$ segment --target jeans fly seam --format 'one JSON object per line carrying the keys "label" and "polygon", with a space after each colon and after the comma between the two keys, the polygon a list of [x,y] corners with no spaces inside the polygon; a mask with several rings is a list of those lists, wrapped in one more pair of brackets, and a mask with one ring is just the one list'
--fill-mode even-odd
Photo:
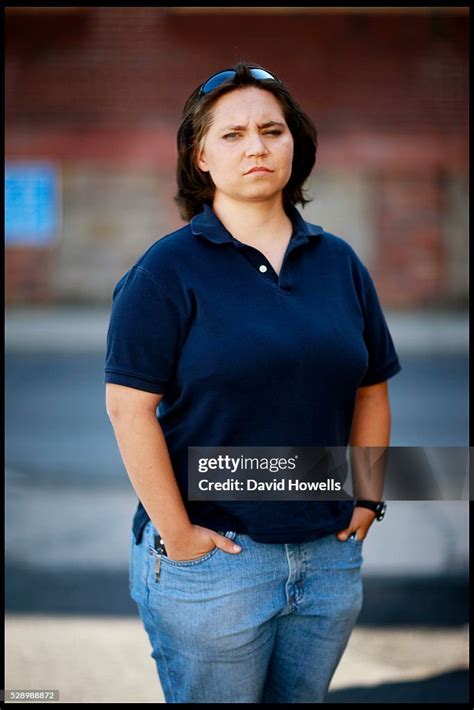
{"label": "jeans fly seam", "polygon": [[285,586],[287,604],[289,604],[289,587],[291,575],[291,563],[289,555],[288,546],[288,544],[285,544],[285,551],[288,564],[288,577]]}

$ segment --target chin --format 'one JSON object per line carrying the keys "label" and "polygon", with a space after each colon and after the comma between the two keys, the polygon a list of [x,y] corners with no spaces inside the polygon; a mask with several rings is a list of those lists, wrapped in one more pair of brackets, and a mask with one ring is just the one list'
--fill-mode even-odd
{"label": "chin", "polygon": [[278,195],[282,193],[283,188],[279,189],[275,189],[274,186],[271,190],[268,186],[255,186],[255,188],[246,192],[245,195],[247,198],[262,199],[268,199],[273,198]]}

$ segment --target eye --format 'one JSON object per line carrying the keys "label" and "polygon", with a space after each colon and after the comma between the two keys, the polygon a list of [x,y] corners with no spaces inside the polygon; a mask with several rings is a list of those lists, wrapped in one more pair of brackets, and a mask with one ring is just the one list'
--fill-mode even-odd
{"label": "eye", "polygon": [[[237,132],[231,132],[225,135],[224,134],[223,139],[229,139],[233,140],[235,138],[239,137],[241,134]],[[276,129],[272,131],[267,131],[262,134],[264,135],[279,136],[284,132],[281,130]]]}

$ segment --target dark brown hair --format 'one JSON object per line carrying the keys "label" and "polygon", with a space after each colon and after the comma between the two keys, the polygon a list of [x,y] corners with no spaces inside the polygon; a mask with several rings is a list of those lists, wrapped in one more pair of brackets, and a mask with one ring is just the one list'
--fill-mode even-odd
{"label": "dark brown hair", "polygon": [[317,131],[312,121],[293,98],[287,88],[278,80],[266,79],[262,81],[254,78],[249,72],[250,68],[264,69],[258,65],[239,61],[233,68],[237,73],[232,79],[227,80],[203,96],[199,95],[201,85],[194,90],[185,103],[177,136],[178,159],[177,164],[177,181],[178,191],[174,198],[179,208],[181,217],[187,221],[202,211],[204,202],[212,206],[215,186],[209,173],[201,171],[196,163],[197,152],[201,142],[212,122],[212,107],[221,96],[238,88],[248,86],[255,86],[273,94],[279,102],[294,142],[294,150],[291,176],[283,191],[283,200],[285,211],[291,205],[299,203],[303,206],[311,200],[304,196],[303,184],[310,174],[316,160],[317,142]]}

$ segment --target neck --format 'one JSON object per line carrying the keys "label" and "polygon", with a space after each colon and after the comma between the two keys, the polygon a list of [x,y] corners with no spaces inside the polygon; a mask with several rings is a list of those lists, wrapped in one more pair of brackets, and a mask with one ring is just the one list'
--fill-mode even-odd
{"label": "neck", "polygon": [[239,235],[253,235],[257,240],[260,234],[262,241],[267,241],[273,235],[292,229],[292,224],[283,207],[281,193],[274,201],[254,202],[237,202],[229,199],[224,195],[217,194],[213,202],[212,209],[226,228],[235,238],[239,239]]}

